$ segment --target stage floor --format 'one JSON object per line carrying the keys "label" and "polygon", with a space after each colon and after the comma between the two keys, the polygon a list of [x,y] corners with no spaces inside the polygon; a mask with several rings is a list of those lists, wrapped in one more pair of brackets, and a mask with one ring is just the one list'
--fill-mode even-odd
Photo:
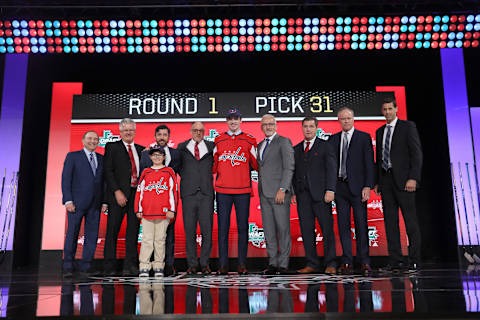
{"label": "stage floor", "polygon": [[242,276],[232,273],[227,276],[187,276],[184,272],[175,277],[141,279],[137,277],[92,277],[84,279],[63,280],[59,274],[43,274],[23,272],[0,276],[1,299],[0,304],[1,316],[16,317],[25,319],[37,316],[102,316],[106,318],[131,318],[136,315],[163,314],[168,317],[192,318],[194,313],[200,315],[194,317],[240,318],[258,315],[262,318],[297,317],[329,318],[335,314],[335,318],[416,318],[463,318],[478,317],[480,309],[480,270],[472,268],[468,270],[436,268],[430,267],[415,275],[374,275],[370,277],[355,275],[350,276],[306,275],[268,276],[253,274]]}

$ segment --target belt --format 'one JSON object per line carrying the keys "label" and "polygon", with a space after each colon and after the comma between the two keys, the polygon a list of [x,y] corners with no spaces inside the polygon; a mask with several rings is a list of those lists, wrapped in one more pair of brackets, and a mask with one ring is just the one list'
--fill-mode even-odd
{"label": "belt", "polygon": [[348,182],[348,178],[339,177],[336,179],[340,182]]}

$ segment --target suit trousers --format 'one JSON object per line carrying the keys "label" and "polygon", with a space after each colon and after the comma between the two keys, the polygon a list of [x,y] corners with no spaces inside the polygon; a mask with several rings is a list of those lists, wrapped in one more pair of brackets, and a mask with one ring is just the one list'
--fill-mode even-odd
{"label": "suit trousers", "polygon": [[268,198],[261,194],[260,197],[262,220],[267,252],[269,259],[269,265],[277,267],[288,268],[289,258],[291,247],[290,218],[290,194],[286,193],[284,204],[276,204],[274,198]]}
{"label": "suit trousers", "polygon": [[63,269],[65,270],[72,269],[77,247],[77,242],[82,220],[85,217],[84,234],[84,244],[81,262],[79,268],[81,271],[85,271],[90,268],[91,261],[93,260],[97,244],[100,216],[100,208],[91,208],[83,210],[76,208],[75,213],[68,212],[67,215],[68,223],[64,247],[64,256]]}
{"label": "suit trousers", "polygon": [[212,247],[213,210],[214,212],[213,200],[214,202],[213,196],[209,195],[204,195],[199,191],[193,195],[191,195],[182,197],[183,218],[185,234],[187,263],[189,267],[198,267],[197,250],[196,238],[197,224],[199,224],[202,237],[200,259],[200,266],[208,266]]}
{"label": "suit trousers", "polygon": [[165,261],[164,263],[165,255],[166,231],[169,224],[169,219],[156,219],[150,220],[143,218],[142,221],[142,243],[139,258],[140,263],[139,268],[141,270],[150,270],[152,266],[151,260],[152,252],[154,253],[153,269],[164,269]]}
{"label": "suit trousers", "polygon": [[229,194],[217,193],[217,206],[218,236],[219,258],[220,266],[224,267],[228,266],[228,247],[231,211],[234,204],[235,208],[237,222],[238,238],[238,260],[239,264],[245,264],[248,250],[248,222],[250,202],[250,193],[244,194]]}
{"label": "suit trousers", "polygon": [[176,218],[173,222],[168,225],[167,232],[166,242],[165,255],[165,264],[169,266],[173,266],[174,262],[174,254],[175,234],[175,224]]}
{"label": "suit trousers", "polygon": [[420,263],[421,255],[421,236],[416,213],[415,192],[408,192],[400,189],[396,186],[391,171],[384,174],[381,188],[381,192],[384,214],[384,218],[390,263],[393,265],[397,265],[402,262],[402,258],[399,223],[399,208],[401,209],[405,224],[409,245],[408,250],[409,258],[411,263]]}
{"label": "suit trousers", "polygon": [[126,213],[127,219],[126,235],[125,244],[125,252],[124,270],[134,266],[136,267],[138,259],[138,235],[140,222],[134,212],[134,201],[136,189],[132,187],[125,207],[120,207],[114,199],[112,203],[109,204],[109,211],[104,252],[104,266],[105,270],[115,270],[117,247],[117,242],[118,236],[123,219]]}
{"label": "suit trousers", "polygon": [[335,196],[335,200],[337,211],[337,219],[340,238],[343,250],[342,261],[343,264],[353,264],[351,229],[351,210],[353,207],[353,213],[355,228],[355,232],[357,252],[357,262],[363,264],[370,264],[369,251],[368,226],[367,221],[367,202],[361,202],[362,198],[361,195],[353,195],[351,192],[347,182],[338,182]]}
{"label": "suit trousers", "polygon": [[317,202],[313,200],[309,191],[305,191],[298,194],[297,193],[298,213],[305,252],[307,262],[307,266],[319,269],[320,265],[317,253],[315,226],[315,219],[317,219],[321,228],[323,237],[324,251],[324,265],[328,267],[336,267],[336,256],[335,241],[333,227],[333,220],[331,203],[326,203],[322,200]]}

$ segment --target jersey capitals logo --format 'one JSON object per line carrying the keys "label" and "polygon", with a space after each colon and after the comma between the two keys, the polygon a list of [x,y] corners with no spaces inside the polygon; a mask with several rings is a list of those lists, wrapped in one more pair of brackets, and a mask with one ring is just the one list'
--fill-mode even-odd
{"label": "jersey capitals logo", "polygon": [[109,142],[113,142],[117,141],[121,139],[119,135],[112,135],[114,134],[110,131],[112,130],[103,130],[103,136],[99,137],[99,146],[101,147],[105,147],[105,145]]}
{"label": "jersey capitals logo", "polygon": [[241,148],[240,146],[236,151],[237,152],[226,151],[221,155],[219,157],[219,161],[230,161],[233,167],[241,164],[241,162],[247,163],[247,159],[244,152],[242,152],[240,156],[240,153],[239,155]]}
{"label": "jersey capitals logo", "polygon": [[150,191],[155,190],[157,194],[160,194],[164,192],[164,191],[168,191],[168,187],[166,182],[164,183],[163,184],[164,177],[163,177],[157,182],[151,182],[145,189],[145,191]]}

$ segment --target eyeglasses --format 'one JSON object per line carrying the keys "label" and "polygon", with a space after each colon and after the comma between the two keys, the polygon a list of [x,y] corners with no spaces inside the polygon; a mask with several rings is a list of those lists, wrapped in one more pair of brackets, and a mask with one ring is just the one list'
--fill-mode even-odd
{"label": "eyeglasses", "polygon": [[164,154],[158,153],[154,153],[150,156],[156,157],[165,156]]}
{"label": "eyeglasses", "polygon": [[206,130],[202,129],[192,129],[191,131],[194,133],[202,133]]}

